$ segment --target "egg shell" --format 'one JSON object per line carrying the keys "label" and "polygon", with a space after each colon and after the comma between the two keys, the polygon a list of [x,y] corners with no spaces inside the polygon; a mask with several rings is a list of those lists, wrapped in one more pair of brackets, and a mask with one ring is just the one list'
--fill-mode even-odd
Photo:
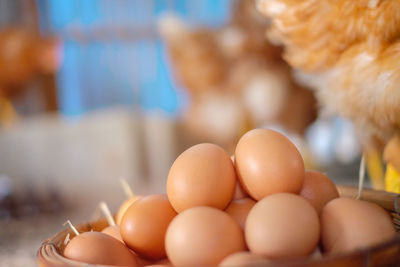
{"label": "egg shell", "polygon": [[175,161],[170,169],[167,181],[167,194],[171,204],[177,212],[181,212],[189,208],[199,206],[209,206],[224,210],[232,199],[236,180],[236,176],[233,164],[228,154],[219,146],[212,144],[205,143],[193,146],[182,153]]}
{"label": "egg shell", "polygon": [[244,267],[267,266],[271,265],[270,261],[263,257],[259,255],[257,255],[247,251],[242,251],[230,255],[223,259],[223,261],[217,266],[224,267]]}
{"label": "egg shell", "polygon": [[278,193],[264,198],[255,204],[248,214],[245,226],[245,235],[248,246],[251,252],[271,259],[302,258],[312,253],[316,247],[319,239],[320,229],[319,218],[315,210],[307,200],[297,195],[286,193]]}
{"label": "egg shell", "polygon": [[229,214],[240,226],[244,231],[245,222],[248,214],[251,209],[256,203],[255,201],[249,198],[242,198],[244,199],[233,200],[230,204],[226,209],[225,212]]}
{"label": "egg shell", "polygon": [[235,152],[235,160],[236,172],[244,189],[247,191],[252,198],[259,200],[269,195],[282,192],[295,193],[299,193],[303,185],[305,173],[304,163],[301,155],[293,143],[283,135],[275,131],[266,129],[256,129],[248,132],[239,140]]}
{"label": "egg shell", "polygon": [[322,232],[321,236],[322,240],[322,244],[325,251],[331,253],[339,253],[346,252],[375,245],[393,238],[396,234],[395,228],[388,213],[384,209],[377,205],[370,202],[343,197],[332,200],[322,209],[321,220]]}
{"label": "egg shell", "polygon": [[166,247],[168,258],[174,266],[216,266],[227,256],[231,254],[245,249],[245,244],[242,230],[238,224],[226,213],[218,209],[210,207],[196,207],[184,211],[174,218],[168,229],[166,237]]}
{"label": "egg shell", "polygon": [[164,195],[149,195],[138,200],[128,208],[123,217],[120,225],[121,231],[121,235],[126,245],[134,251],[140,256],[149,259],[159,260],[166,257],[165,247],[164,243],[166,231],[170,222],[177,214],[170,204],[167,197]]}
{"label": "egg shell", "polygon": [[63,253],[66,258],[90,264],[110,265],[121,266],[130,266],[134,267],[138,266],[135,255],[122,243],[116,239],[106,234],[99,232],[85,232],[73,238],[66,246]]}
{"label": "egg shell", "polygon": [[116,224],[120,224],[122,220],[122,218],[128,208],[135,202],[143,196],[134,196],[130,198],[123,202],[118,211],[116,217]]}
{"label": "egg shell", "polygon": [[319,215],[322,211],[323,207],[330,201],[334,199],[339,197],[338,191],[334,183],[325,175],[319,172],[306,170],[304,183],[299,195],[308,200],[313,206],[317,211]]}
{"label": "egg shell", "polygon": [[121,242],[124,242],[121,236],[120,230],[120,226],[116,225],[112,226],[109,226],[103,229],[101,232],[111,236],[115,238]]}

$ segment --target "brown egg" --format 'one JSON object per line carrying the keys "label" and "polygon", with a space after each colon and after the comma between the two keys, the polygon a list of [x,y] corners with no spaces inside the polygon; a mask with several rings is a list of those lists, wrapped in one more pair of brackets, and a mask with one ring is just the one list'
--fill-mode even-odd
{"label": "brown egg", "polygon": [[245,229],[245,233],[247,244],[251,252],[273,259],[295,258],[307,256],[313,252],[317,245],[319,238],[320,229],[319,218],[315,210],[310,203],[300,196],[288,193],[278,193],[267,197],[256,203],[249,213],[246,222]]}
{"label": "brown egg", "polygon": [[261,129],[256,129],[246,133],[238,142],[235,152],[235,159],[236,171],[243,187],[254,199],[259,200],[269,195],[282,192],[299,193],[302,187],[305,175],[304,164],[302,157],[296,147],[283,135],[273,130]]}
{"label": "brown egg", "polygon": [[120,226],[116,225],[112,226],[109,226],[103,229],[101,232],[113,237],[122,242],[124,242],[121,236],[120,230]]}
{"label": "brown egg", "polygon": [[256,203],[255,201],[249,198],[242,198],[244,199],[234,200],[232,201],[225,211],[227,213],[238,223],[244,231],[244,227],[246,219],[248,214],[251,209]]}
{"label": "brown egg", "polygon": [[323,174],[319,172],[313,171],[306,171],[305,176],[304,183],[302,188],[300,192],[300,196],[301,196],[308,200],[314,207],[317,211],[318,214],[320,214],[324,206],[331,200],[339,197],[338,191],[335,185],[328,177]]}
{"label": "brown egg", "polygon": [[135,255],[122,243],[116,239],[106,234],[99,232],[85,232],[73,238],[67,245],[64,250],[64,256],[70,259],[90,264],[110,265],[121,266],[130,266],[134,267],[138,266]]}
{"label": "brown egg", "polygon": [[230,255],[225,258],[224,259],[218,266],[223,267],[249,267],[254,266],[252,267],[261,266],[268,266],[270,265],[270,261],[263,257],[259,255],[257,255],[247,251],[242,251]]}
{"label": "brown egg", "polygon": [[139,256],[151,259],[161,259],[166,257],[165,247],[164,243],[165,239],[165,234],[169,224],[176,215],[175,211],[170,204],[167,197],[164,195],[149,195],[138,200],[128,208],[124,215],[120,225],[122,237],[127,246],[136,252]]}
{"label": "brown egg", "polygon": [[338,198],[331,201],[323,208],[321,216],[322,237],[322,244],[325,251],[332,253],[340,253],[371,246],[385,241],[395,237],[396,233],[394,226],[388,213],[382,208],[376,204],[365,201],[358,200],[350,198]]}
{"label": "brown egg", "polygon": [[129,207],[130,206],[135,202],[143,196],[134,196],[130,198],[123,202],[118,211],[116,217],[116,224],[120,224],[122,220],[122,218],[126,211]]}
{"label": "brown egg", "polygon": [[179,214],[171,223],[167,231],[166,240],[166,248],[168,257],[172,264],[178,266],[216,266],[222,259],[231,254],[245,249],[245,244],[242,231],[237,223],[226,213],[218,209],[210,207],[196,207],[187,210]]}
{"label": "brown egg", "polygon": [[224,210],[232,199],[235,187],[236,175],[232,162],[229,156],[223,149],[216,145],[206,143],[196,145],[186,150],[176,159],[171,168],[168,176],[167,185],[167,194],[171,204],[178,213],[192,207],[201,206],[209,206]]}

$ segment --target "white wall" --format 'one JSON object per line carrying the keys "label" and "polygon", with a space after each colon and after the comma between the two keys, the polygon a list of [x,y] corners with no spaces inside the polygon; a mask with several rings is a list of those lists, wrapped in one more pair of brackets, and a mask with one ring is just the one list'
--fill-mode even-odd
{"label": "white wall", "polygon": [[38,117],[24,120],[11,129],[0,131],[0,174],[5,174],[11,177],[17,186],[17,190],[22,189],[26,186],[34,186],[36,190],[46,191],[50,184],[56,187],[66,196],[72,199],[93,200],[97,201],[106,200],[113,206],[118,205],[124,198],[119,182],[119,177],[125,177],[137,193],[156,192],[164,191],[164,185],[170,165],[175,157],[175,126],[173,120],[161,114],[149,114],[144,117],[123,109],[115,109],[93,113],[74,119],[68,119],[57,116]]}

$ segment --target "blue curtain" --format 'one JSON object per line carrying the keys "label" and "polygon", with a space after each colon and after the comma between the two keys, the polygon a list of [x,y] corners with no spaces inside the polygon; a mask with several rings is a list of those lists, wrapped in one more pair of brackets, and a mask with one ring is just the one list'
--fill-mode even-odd
{"label": "blue curtain", "polygon": [[[172,83],[164,46],[155,32],[157,17],[165,11],[172,11],[193,25],[219,26],[228,19],[232,1],[228,0],[55,0],[37,0],[39,10],[40,26],[43,33],[55,33],[61,36],[64,42],[64,61],[58,77],[58,96],[60,109],[63,114],[69,116],[78,115],[91,110],[116,105],[125,105],[141,109],[145,111],[158,109],[174,116],[185,101],[185,95],[176,85]],[[125,29],[147,29],[150,34],[137,38],[125,39],[113,34],[109,29],[115,26]],[[97,29],[106,32],[103,37],[88,36]]]}

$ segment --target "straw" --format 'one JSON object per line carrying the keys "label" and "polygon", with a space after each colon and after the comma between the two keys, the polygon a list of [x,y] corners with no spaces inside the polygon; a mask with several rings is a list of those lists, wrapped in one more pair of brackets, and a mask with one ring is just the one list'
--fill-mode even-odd
{"label": "straw", "polygon": [[75,233],[78,237],[79,233],[75,227],[73,225],[70,220],[67,220],[64,224],[63,222],[63,226],[68,225],[74,233]]}
{"label": "straw", "polygon": [[114,226],[116,225],[114,220],[109,209],[107,205],[104,201],[103,201],[99,203],[99,206],[102,212],[106,218],[107,221],[110,226]]}
{"label": "straw", "polygon": [[361,159],[359,171],[359,178],[358,189],[358,193],[356,199],[360,199],[361,197],[362,192],[363,188],[364,181],[365,175],[365,156],[363,155]]}
{"label": "straw", "polygon": [[125,179],[121,178],[120,181],[120,183],[122,187],[127,198],[132,198],[134,195],[132,190],[131,189],[131,188]]}

